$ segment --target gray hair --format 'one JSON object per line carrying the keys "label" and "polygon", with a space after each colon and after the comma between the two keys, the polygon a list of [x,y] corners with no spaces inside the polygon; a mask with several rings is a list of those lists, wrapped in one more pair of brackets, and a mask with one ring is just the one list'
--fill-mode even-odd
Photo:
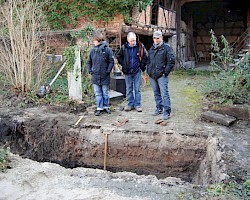
{"label": "gray hair", "polygon": [[136,40],[136,34],[133,32],[129,32],[127,36],[127,39],[131,38],[129,37],[134,37]]}

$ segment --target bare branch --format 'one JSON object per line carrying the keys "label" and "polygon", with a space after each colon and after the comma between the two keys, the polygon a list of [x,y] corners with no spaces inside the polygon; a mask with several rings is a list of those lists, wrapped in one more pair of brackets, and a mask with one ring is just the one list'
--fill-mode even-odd
{"label": "bare branch", "polygon": [[46,23],[46,19],[42,11],[42,8],[38,2],[30,0],[25,1],[21,0],[11,0],[1,4],[0,12],[0,71],[6,75],[6,80],[14,87],[19,89],[23,92],[29,91],[40,85],[44,73],[47,69],[48,65],[46,62],[46,54],[48,50],[47,38],[48,28]]}

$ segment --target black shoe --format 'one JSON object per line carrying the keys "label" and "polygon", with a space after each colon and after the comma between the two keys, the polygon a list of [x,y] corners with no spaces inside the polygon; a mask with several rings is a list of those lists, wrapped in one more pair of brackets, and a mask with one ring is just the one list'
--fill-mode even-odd
{"label": "black shoe", "polygon": [[111,112],[109,108],[107,108],[103,110],[105,111],[104,112],[108,114],[111,114]]}
{"label": "black shoe", "polygon": [[96,110],[95,115],[95,116],[99,116],[104,112],[101,110]]}
{"label": "black shoe", "polygon": [[163,113],[163,110],[162,109],[158,109],[158,107],[152,115],[155,116],[159,115]]}

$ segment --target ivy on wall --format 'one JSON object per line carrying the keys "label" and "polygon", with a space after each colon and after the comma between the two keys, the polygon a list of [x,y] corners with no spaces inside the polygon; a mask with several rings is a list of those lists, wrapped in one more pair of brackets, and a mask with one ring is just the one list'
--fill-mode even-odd
{"label": "ivy on wall", "polygon": [[81,39],[82,43],[85,46],[80,47],[80,57],[83,68],[83,73],[85,74],[87,66],[87,61],[89,53],[92,47],[91,42],[92,36],[95,30],[93,26],[91,24],[87,24],[85,28],[82,30],[77,32],[71,33],[72,40],[72,45],[65,48],[63,55],[66,63],[65,69],[68,71],[72,71],[74,69],[75,57],[75,53],[78,47],[76,44],[76,39],[79,38]]}
{"label": "ivy on wall", "polygon": [[[48,20],[50,24],[53,29],[63,29],[64,26],[68,24],[76,25],[77,21],[77,17],[81,16],[82,17],[88,16],[90,20],[102,20],[106,22],[112,19],[114,15],[118,13],[123,15],[126,21],[131,20],[131,12],[134,7],[138,7],[140,11],[145,10],[148,6],[152,4],[153,0],[125,0],[127,1],[121,0],[58,0],[52,0],[43,4],[43,8],[47,16]],[[44,0],[39,0],[42,1]]]}
{"label": "ivy on wall", "polygon": [[66,48],[65,49],[63,54],[66,65],[65,64],[65,69],[68,71],[73,71],[75,62],[75,58],[76,60],[75,55],[77,50],[77,46],[70,46]]}

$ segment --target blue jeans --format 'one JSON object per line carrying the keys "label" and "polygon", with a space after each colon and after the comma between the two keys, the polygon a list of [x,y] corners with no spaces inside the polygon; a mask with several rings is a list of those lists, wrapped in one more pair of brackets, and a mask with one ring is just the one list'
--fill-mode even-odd
{"label": "blue jeans", "polygon": [[126,74],[125,76],[126,90],[126,94],[128,102],[128,106],[132,108],[133,107],[141,107],[141,91],[142,79],[141,70],[135,74]]}
{"label": "blue jeans", "polygon": [[97,106],[97,110],[103,110],[108,108],[109,102],[109,98],[108,93],[109,85],[99,85],[93,84],[94,91],[95,95],[96,104]]}
{"label": "blue jeans", "polygon": [[160,109],[164,108],[163,113],[163,115],[170,115],[171,111],[171,105],[169,93],[168,88],[168,77],[164,76],[163,76],[156,80],[150,78],[150,83],[153,90],[156,104],[156,109]]}

